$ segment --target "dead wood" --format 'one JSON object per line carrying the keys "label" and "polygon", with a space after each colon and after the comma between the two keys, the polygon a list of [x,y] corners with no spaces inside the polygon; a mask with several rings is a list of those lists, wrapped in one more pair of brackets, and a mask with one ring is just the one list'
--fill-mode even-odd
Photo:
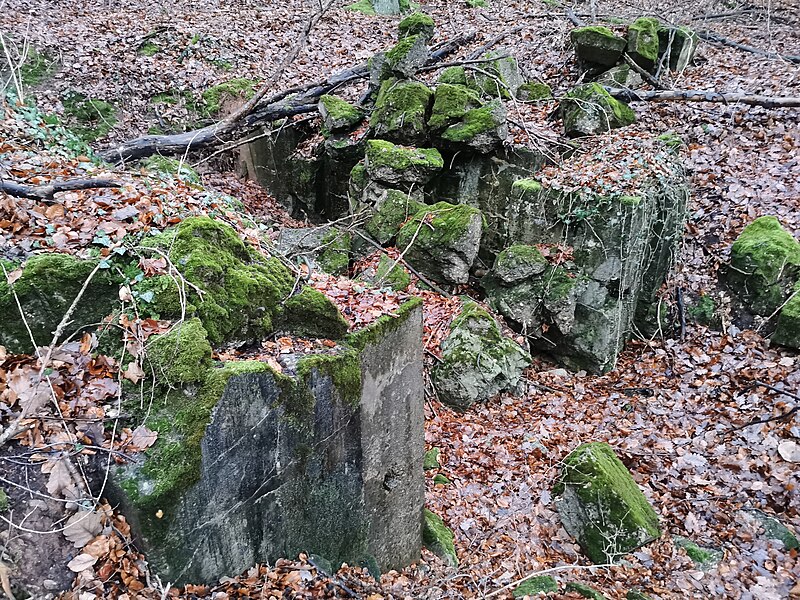
{"label": "dead wood", "polygon": [[771,108],[800,107],[800,97],[777,97],[731,92],[720,93],[711,91],[693,90],[679,90],[637,91],[618,88],[604,87],[615,98],[628,102],[635,101],[675,101],[698,102],[711,102],[729,104],[741,104]]}
{"label": "dead wood", "polygon": [[[143,158],[156,154],[163,155],[174,155],[218,145],[241,137],[265,124],[284,118],[316,111],[319,97],[341,87],[369,76],[369,69],[366,63],[339,72],[323,80],[285,90],[265,99],[266,84],[240,109],[226,119],[200,129],[179,134],[146,136],[131,140],[99,153],[100,158],[108,162],[116,163]],[[426,65],[434,65],[476,36],[471,32],[450,40],[430,55]]]}
{"label": "dead wood", "polygon": [[800,56],[796,55],[785,55],[765,50],[744,44],[739,43],[709,31],[701,31],[696,33],[700,38],[708,42],[720,44],[768,58],[775,58],[796,64],[800,64]]}
{"label": "dead wood", "polygon": [[53,200],[55,194],[62,192],[80,190],[100,188],[118,188],[122,186],[120,182],[104,179],[74,179],[74,180],[51,182],[50,184],[38,186],[22,184],[14,182],[0,180],[0,192],[4,192],[15,197],[37,200]]}

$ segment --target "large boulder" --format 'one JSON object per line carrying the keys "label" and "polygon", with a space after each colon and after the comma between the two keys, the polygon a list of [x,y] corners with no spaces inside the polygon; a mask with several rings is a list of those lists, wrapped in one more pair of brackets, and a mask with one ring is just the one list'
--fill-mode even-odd
{"label": "large boulder", "polygon": [[632,124],[636,119],[635,112],[626,104],[614,98],[600,85],[595,82],[578,86],[569,92],[561,104],[561,113],[566,134],[571,137],[590,135],[595,135]]}
{"label": "large boulder", "polygon": [[564,459],[558,480],[554,488],[555,503],[563,524],[568,533],[573,536],[586,554],[596,564],[608,564],[616,561],[626,554],[660,537],[661,533],[658,516],[628,471],[607,443],[594,442],[581,445]]}
{"label": "large boulder", "polygon": [[424,65],[428,58],[429,52],[427,45],[428,38],[423,34],[417,34],[402,38],[393,48],[386,52],[383,67],[385,74],[390,74],[398,77],[407,78],[413,77],[417,72]]}
{"label": "large boulder", "polygon": [[589,63],[612,66],[620,59],[627,45],[626,39],[616,35],[609,29],[603,26],[589,26],[573,29],[570,33],[570,39],[575,49],[576,54],[579,59]]}
{"label": "large boulder", "polygon": [[406,260],[420,272],[436,281],[454,284],[466,283],[469,278],[469,271],[478,253],[483,225],[483,217],[478,209],[465,205],[453,205],[443,201],[418,211],[401,229],[397,236],[397,247],[405,253]]}
{"label": "large boulder", "polygon": [[451,325],[451,331],[442,344],[442,361],[435,366],[432,377],[439,399],[444,403],[458,410],[465,410],[476,402],[487,400],[501,391],[513,389],[521,377],[523,370],[530,364],[531,358],[517,343],[503,335],[496,320],[475,302],[468,299],[464,304],[461,311]]}
{"label": "large boulder", "polygon": [[755,314],[769,316],[779,309],[788,297],[793,286],[800,278],[800,243],[772,216],[763,216],[756,219],[744,229],[732,246],[730,267],[727,271],[727,280],[730,288]]}
{"label": "large boulder", "polygon": [[464,85],[441,83],[434,89],[434,100],[428,124],[432,131],[440,132],[450,126],[460,122],[469,111],[475,108],[479,108],[482,104],[476,92]]}
{"label": "large boulder", "polygon": [[370,125],[374,133],[375,137],[403,144],[416,145],[424,143],[427,138],[427,129],[426,124],[433,93],[428,87],[421,83],[405,81],[389,78],[382,83],[376,99],[374,110],[370,118]]}
{"label": "large boulder", "polygon": [[659,53],[659,35],[660,23],[658,19],[650,17],[642,17],[635,20],[628,28],[627,47],[627,53],[631,58],[635,62],[645,70],[652,70],[658,61]]}
{"label": "large boulder", "polygon": [[[149,562],[164,582],[217,582],[221,576],[234,576],[255,564],[310,551],[333,563],[368,561],[383,569],[401,568],[418,558],[422,542],[424,487],[422,464],[424,449],[423,431],[422,326],[420,303],[414,300],[399,309],[397,317],[383,317],[366,329],[351,335],[328,354],[281,356],[284,371],[279,374],[264,362],[245,361],[206,366],[207,355],[199,355],[192,384],[160,389],[162,395],[147,414],[145,424],[159,435],[141,462],[115,466],[111,475],[110,497],[122,508]],[[124,402],[125,409],[144,419],[139,398],[129,393]]]}

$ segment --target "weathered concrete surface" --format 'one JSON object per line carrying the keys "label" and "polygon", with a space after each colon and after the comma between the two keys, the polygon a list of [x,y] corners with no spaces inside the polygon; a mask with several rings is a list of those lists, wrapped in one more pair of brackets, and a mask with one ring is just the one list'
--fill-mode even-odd
{"label": "weathered concrete surface", "polygon": [[351,339],[357,386],[342,373],[353,364],[329,357],[313,363],[295,382],[257,365],[229,377],[202,436],[199,478],[184,489],[177,488],[158,503],[148,502],[163,484],[147,472],[147,464],[118,470],[114,475],[115,493],[150,560],[164,582],[212,582],[224,575],[234,575],[259,562],[267,562],[309,551],[335,563],[374,560],[382,569],[399,568],[418,558],[422,542],[422,515],[424,496],[422,461],[424,451],[421,308],[414,304],[394,320],[387,318]]}

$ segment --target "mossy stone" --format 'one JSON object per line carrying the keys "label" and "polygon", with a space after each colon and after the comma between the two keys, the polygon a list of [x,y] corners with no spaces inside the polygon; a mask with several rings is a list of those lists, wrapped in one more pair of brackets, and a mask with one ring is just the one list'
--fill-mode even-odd
{"label": "mossy stone", "polygon": [[668,63],[669,67],[672,71],[683,72],[692,61],[699,41],[698,35],[691,29],[685,26],[663,26],[658,29],[659,43],[659,55],[669,54]]}
{"label": "mossy stone", "polygon": [[463,86],[467,86],[467,77],[465,68],[462,66],[453,66],[443,69],[437,81],[440,84],[447,84]]}
{"label": "mossy stone", "polygon": [[436,474],[433,479],[434,485],[449,485],[452,483],[449,478],[441,474]]}
{"label": "mossy stone", "polygon": [[372,16],[377,14],[371,0],[358,0],[357,2],[350,4],[345,7],[345,10],[347,10],[355,12],[359,12],[363,14]]}
{"label": "mossy stone", "polygon": [[595,564],[609,564],[629,552],[661,536],[657,515],[628,471],[607,443],[594,442],[581,445],[564,459],[559,478],[553,490],[556,497],[556,506],[565,529],[573,536],[586,554]]}
{"label": "mossy stone", "polygon": [[[27,327],[29,328],[37,346],[49,345],[55,330],[97,265],[98,260],[82,260],[66,254],[47,254],[34,255],[25,262],[21,276],[10,286],[0,270],[0,313],[4,316],[0,328],[0,343],[13,353],[32,353],[34,349]],[[119,283],[115,280],[110,270],[100,269],[93,276],[71,316],[70,322],[61,335],[61,341],[87,326],[99,324],[106,316],[112,313],[118,302]],[[6,270],[11,271],[15,267],[10,263],[5,263]],[[25,316],[24,322],[17,304],[17,298]]]}
{"label": "mossy stone", "polygon": [[448,565],[452,567],[458,567],[458,559],[455,551],[454,542],[454,537],[452,531],[446,526],[441,518],[426,508],[424,511],[423,534],[423,542],[426,548],[441,558]]}
{"label": "mossy stone", "polygon": [[684,550],[686,554],[701,570],[706,571],[711,569],[719,563],[723,556],[723,552],[712,548],[701,547],[689,539],[681,536],[672,536],[676,547]]}
{"label": "mossy stone", "polygon": [[375,103],[375,107],[370,119],[370,125],[376,137],[385,139],[399,143],[414,145],[424,143],[427,137],[426,123],[433,93],[428,87],[421,83],[387,79],[381,86]]}
{"label": "mossy stone", "polygon": [[772,315],[784,302],[792,286],[800,277],[800,243],[787,231],[783,228],[778,219],[772,216],[761,216],[744,229],[732,246],[730,267],[726,273],[729,286],[750,308],[756,314],[767,316]]}
{"label": "mossy stone", "polygon": [[428,124],[432,130],[441,130],[463,119],[468,111],[481,105],[478,95],[472,90],[464,86],[439,83],[434,92],[434,101]]}
{"label": "mossy stone", "polygon": [[625,595],[626,600],[651,600],[651,598],[639,590],[632,589],[627,592],[626,597]]}
{"label": "mossy stone", "polygon": [[549,84],[537,82],[528,82],[521,85],[517,91],[517,96],[520,100],[532,102],[532,101],[549,100],[553,98],[552,90]]}
{"label": "mossy stone", "polygon": [[223,107],[223,103],[227,100],[239,98],[246,98],[252,95],[258,87],[255,80],[244,78],[235,78],[225,82],[211,87],[204,91],[201,96],[202,106],[200,111],[202,116],[207,117],[212,117],[220,114]]}
{"label": "mossy stone", "polygon": [[516,59],[511,56],[502,56],[494,52],[486,52],[483,57],[487,62],[480,64],[480,70],[469,70],[470,85],[482,94],[491,98],[508,99],[516,96],[519,89],[523,82]]}
{"label": "mossy stone", "polygon": [[317,258],[317,262],[323,271],[332,275],[342,275],[346,273],[350,265],[350,256],[352,244],[352,235],[348,232],[334,229],[322,239],[324,249]]}
{"label": "mossy stone", "polygon": [[504,141],[508,134],[505,108],[500,101],[495,100],[480,107],[467,111],[459,122],[446,128],[441,134],[441,139],[452,144],[465,146],[482,153],[488,153],[494,150]]}
{"label": "mossy stone", "polygon": [[424,184],[435,174],[443,168],[445,162],[437,149],[431,149],[400,146],[384,140],[368,140],[365,153],[365,164],[366,172],[370,179],[388,184],[409,183]]}
{"label": "mossy stone", "polygon": [[417,12],[407,16],[401,20],[398,26],[398,30],[400,38],[404,38],[417,35],[421,35],[424,39],[429,40],[433,37],[435,26],[433,19],[428,14]]}
{"label": "mossy stone", "polygon": [[212,364],[211,358],[212,350],[208,340],[208,334],[199,319],[194,318],[187,321],[178,323],[167,333],[154,336],[147,341],[146,356],[155,373],[156,381],[170,385],[182,385],[202,381]]}
{"label": "mossy stone", "polygon": [[794,289],[792,298],[784,305],[779,314],[776,330],[771,338],[771,342],[796,349],[800,349],[800,282]]}
{"label": "mossy stone", "polygon": [[429,53],[427,45],[427,38],[422,34],[405,36],[392,48],[385,55],[385,62],[383,66],[384,76],[389,73],[397,75],[401,77],[410,78],[414,76],[427,60]]}
{"label": "mossy stone", "polygon": [[600,592],[589,586],[584,584],[573,582],[566,583],[565,589],[567,592],[572,591],[576,592],[582,596],[591,600],[608,600],[608,598]]}
{"label": "mossy stone", "polygon": [[361,122],[364,118],[364,112],[355,106],[346,101],[335,96],[325,94],[319,98],[318,108],[323,121],[323,129],[328,132],[332,133],[353,128]]}
{"label": "mossy stone", "polygon": [[637,119],[634,111],[628,106],[612,97],[603,87],[596,83],[590,83],[578,86],[569,92],[561,104],[561,113],[566,134],[571,137],[590,135],[595,135],[632,124]]}
{"label": "mossy stone", "polygon": [[800,550],[800,542],[794,532],[776,518],[758,509],[743,509],[737,513],[737,516],[743,518],[744,521],[754,523],[758,528],[763,529],[763,536],[768,539],[782,542],[784,549],[788,551],[795,550]]}
{"label": "mossy stone", "polygon": [[549,264],[547,260],[535,246],[517,244],[509,247],[500,252],[496,258],[492,272],[503,284],[512,285],[541,274],[548,268]]}
{"label": "mossy stone", "polygon": [[9,504],[8,497],[5,491],[0,487],[0,513],[8,511]]}
{"label": "mossy stone", "polygon": [[513,598],[520,598],[524,596],[536,596],[541,593],[548,594],[553,593],[557,593],[559,588],[558,584],[554,578],[550,576],[543,575],[530,578],[515,588],[512,593]]}
{"label": "mossy stone", "polygon": [[424,208],[424,205],[418,202],[405,193],[394,189],[389,189],[376,205],[374,213],[365,226],[365,230],[377,241],[381,244],[387,244],[395,237],[405,222],[412,216]]}
{"label": "mossy stone", "polygon": [[639,17],[628,27],[627,52],[636,63],[646,70],[652,70],[658,60],[659,52],[659,39],[658,32],[661,24],[657,18],[649,17]]}
{"label": "mossy stone", "polygon": [[[215,344],[230,340],[258,340],[273,331],[273,321],[281,316],[282,310],[281,302],[291,293],[294,277],[278,259],[264,257],[245,245],[231,226],[208,217],[189,217],[176,227],[142,241],[143,246],[156,248],[168,255],[171,261],[186,280],[204,291],[200,298],[193,289],[187,290],[211,342]],[[173,302],[161,297],[162,317],[167,318],[181,316],[177,314],[164,311],[166,307],[180,306],[176,297],[177,289],[165,285],[161,291],[162,296],[172,295]]]}
{"label": "mossy stone", "polygon": [[622,64],[613,67],[604,72],[597,77],[595,81],[600,85],[615,88],[623,88],[634,89],[640,87],[643,82],[643,78],[627,64]]}
{"label": "mossy stone", "polygon": [[349,326],[333,303],[323,294],[315,289],[307,286],[302,288],[300,292],[287,299],[284,304],[283,324],[293,333],[310,337],[333,339],[342,339],[346,334]]}
{"label": "mossy stone", "polygon": [[383,282],[396,291],[407,289],[411,283],[411,278],[409,274],[400,263],[396,264],[389,256],[382,254],[376,270],[375,283]]}
{"label": "mossy stone", "polygon": [[589,63],[612,66],[618,61],[627,45],[626,39],[615,35],[609,28],[602,26],[588,26],[574,29],[570,33],[570,39],[575,49],[578,58]]}

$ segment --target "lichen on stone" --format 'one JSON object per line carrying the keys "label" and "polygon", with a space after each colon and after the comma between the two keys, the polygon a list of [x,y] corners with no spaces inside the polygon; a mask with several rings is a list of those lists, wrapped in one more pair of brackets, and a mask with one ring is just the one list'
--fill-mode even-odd
{"label": "lichen on stone", "polygon": [[446,564],[452,567],[458,567],[458,559],[455,551],[454,542],[454,537],[452,531],[446,526],[441,518],[426,508],[424,511],[423,534],[423,542],[426,548],[444,560]]}
{"label": "lichen on stone", "polygon": [[153,336],[148,340],[146,348],[146,358],[153,370],[157,381],[169,385],[182,385],[202,381],[212,364],[211,358],[212,350],[208,340],[208,334],[199,319],[194,318],[187,321],[177,323],[169,332]]}

